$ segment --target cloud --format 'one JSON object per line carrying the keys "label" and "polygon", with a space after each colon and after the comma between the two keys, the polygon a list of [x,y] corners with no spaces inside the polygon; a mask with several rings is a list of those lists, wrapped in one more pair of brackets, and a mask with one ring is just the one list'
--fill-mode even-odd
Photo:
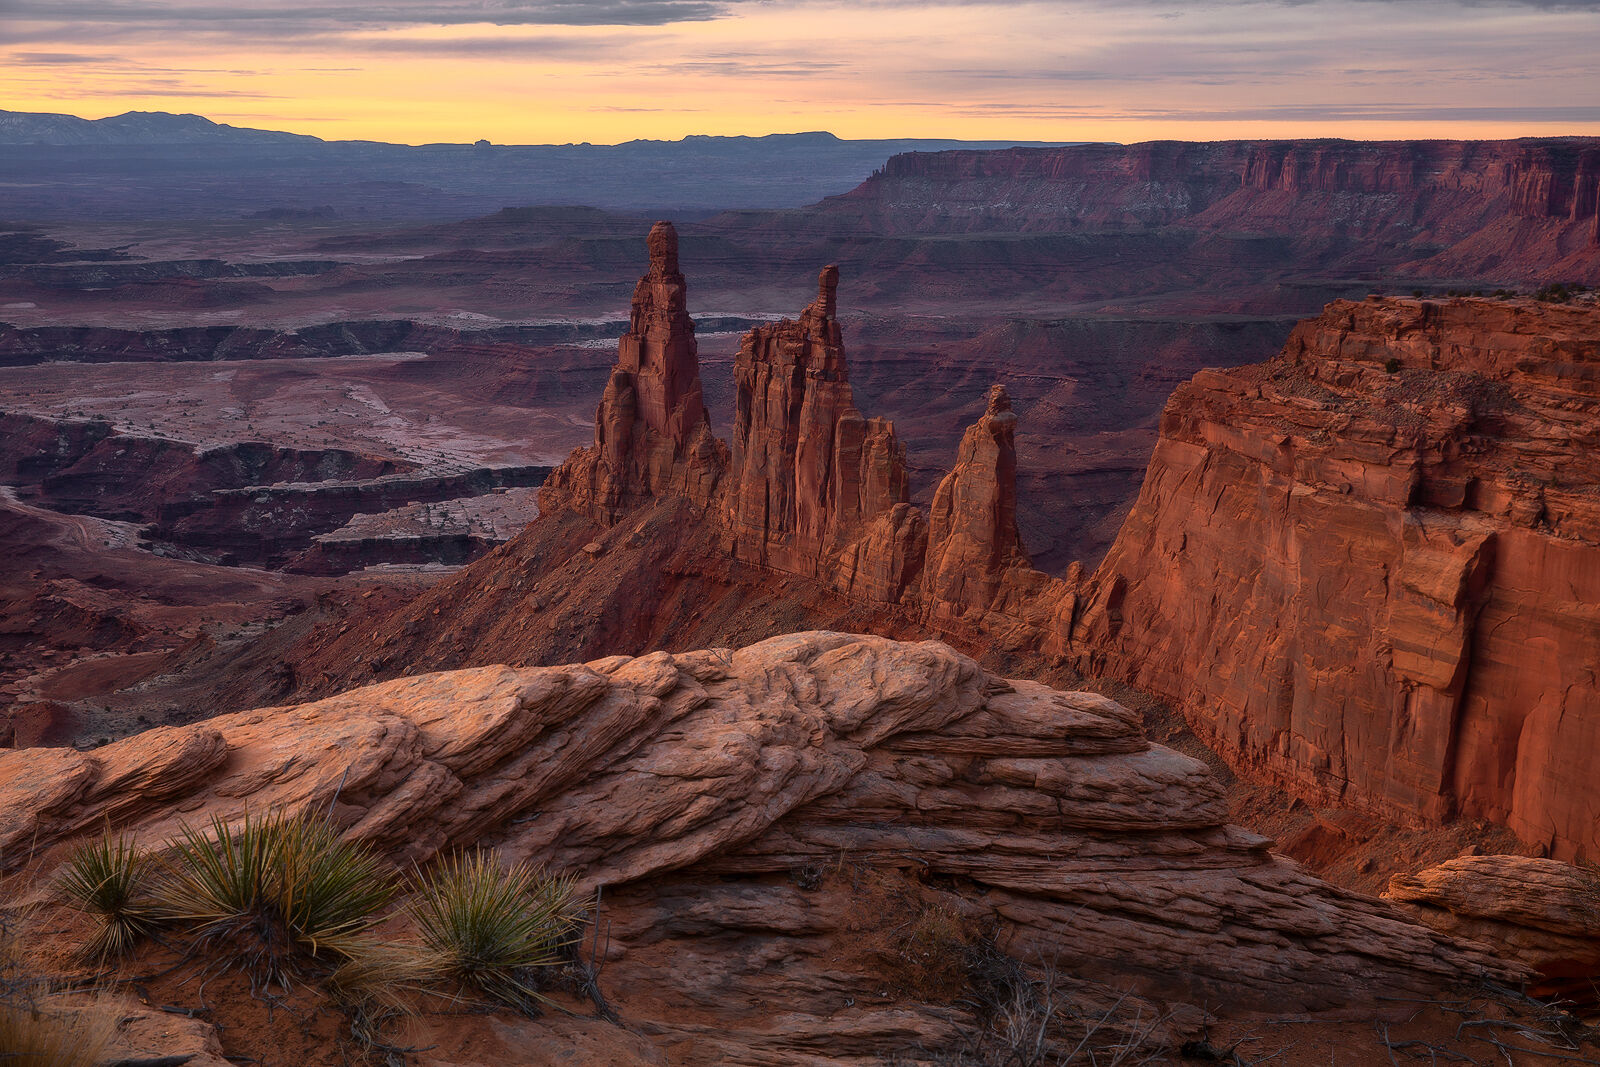
{"label": "cloud", "polygon": [[59,52],[12,52],[8,58],[10,62],[26,65],[54,65],[99,64],[118,61],[112,56]]}
{"label": "cloud", "polygon": [[1439,106],[1383,105],[1334,106],[1298,105],[1199,109],[1133,109],[1076,104],[1055,105],[1020,101],[971,103],[956,107],[963,114],[1064,120],[1194,122],[1415,122],[1600,123],[1600,105],[1500,106]]}
{"label": "cloud", "polygon": [[159,29],[166,32],[213,31],[305,35],[376,29],[469,25],[526,26],[658,26],[672,23],[704,21],[726,16],[735,0],[452,0],[393,0],[381,3],[353,1],[342,4],[286,4],[261,0],[241,0],[237,3],[196,3],[179,0],[6,0],[0,7],[9,21],[98,26],[102,32],[139,32]]}
{"label": "cloud", "polygon": [[646,69],[652,72],[679,74],[709,75],[719,77],[805,77],[837,71],[847,67],[842,62],[823,60],[804,60],[775,58],[769,60],[747,59],[701,59],[654,65]]}
{"label": "cloud", "polygon": [[443,38],[426,38],[387,36],[342,35],[327,42],[336,45],[342,53],[358,52],[371,54],[525,58],[557,56],[575,58],[606,55],[630,47],[637,47],[641,40],[637,36],[589,35],[578,37],[504,35],[497,36],[483,35]]}

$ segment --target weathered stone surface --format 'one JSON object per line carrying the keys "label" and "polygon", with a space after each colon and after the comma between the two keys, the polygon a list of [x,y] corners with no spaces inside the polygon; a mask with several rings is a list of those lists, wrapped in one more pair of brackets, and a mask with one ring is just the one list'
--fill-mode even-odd
{"label": "weathered stone surface", "polygon": [[1291,256],[1327,263],[1357,243],[1365,254],[1402,264],[1405,277],[1600,280],[1600,194],[1600,147],[1589,137],[1529,141],[1153,141],[1136,144],[907,153],[894,156],[861,187],[823,202],[814,218],[843,234],[1029,232],[1168,227],[1208,238],[1230,233],[1272,234],[1287,244]]}
{"label": "weathered stone surface", "polygon": [[[11,865],[67,837],[108,824],[152,843],[186,823],[274,808],[331,810],[349,834],[410,862],[480,841],[508,856],[578,873],[583,885],[648,910],[657,879],[714,895],[740,878],[742,906],[700,911],[704,932],[771,929],[789,938],[843,931],[837,918],[810,912],[787,875],[810,864],[908,865],[975,886],[965,905],[1000,923],[1006,943],[1029,959],[1070,959],[1077,970],[1236,1010],[1362,1010],[1373,991],[1430,991],[1457,979],[1516,974],[1476,947],[1438,936],[1377,901],[1330,887],[1268,852],[1268,840],[1227,825],[1223,790],[1201,762],[1144,741],[1136,716],[1103,697],[996,679],[946,646],[813,631],[740,649],[611,658],[584,665],[518,670],[496,666],[396,680],[311,704],[228,715],[166,733],[159,747],[137,738],[71,756],[71,774],[51,750],[0,751],[0,806],[30,839],[5,853]],[[710,980],[738,985],[740,968],[765,966],[741,956],[709,974],[654,974],[658,986]],[[800,974],[791,981],[825,998],[837,986]],[[823,1019],[828,1013],[791,992],[791,1009]],[[863,1022],[883,1049],[884,1019]],[[37,790],[42,777],[59,783],[51,794]],[[193,767],[162,752],[190,752]],[[98,784],[123,783],[111,797]]]}
{"label": "weathered stone surface", "polygon": [[1493,946],[1503,957],[1525,963],[1549,981],[1567,978],[1591,979],[1600,969],[1600,880],[1592,873],[1555,860],[1503,855],[1463,856],[1413,875],[1394,875],[1385,895],[1432,928]]}
{"label": "weathered stone surface", "polygon": [[711,511],[729,556],[763,568],[819,580],[839,593],[874,604],[899,604],[947,623],[971,614],[973,624],[1005,597],[1002,585],[1031,589],[1039,583],[1021,547],[1015,523],[1015,419],[1003,388],[997,387],[989,411],[964,439],[957,465],[935,501],[936,574],[925,575],[930,535],[929,516],[910,504],[905,450],[890,420],[864,417],[854,405],[837,311],[838,267],[822,268],[816,299],[795,319],[755,328],[745,335],[735,361],[736,413],[730,449],[710,436],[676,258],[676,239],[669,224],[657,223],[650,236],[651,265],[635,293],[632,327],[619,344],[619,356],[596,415],[596,445],[575,451],[546,483],[539,502],[542,510],[570,510],[608,527],[657,496],[680,494]]}
{"label": "weathered stone surface", "polygon": [[1339,302],[1297,329],[1281,357],[1265,365],[1199,375],[1173,396],[1139,501],[1085,595],[1071,638],[1081,660],[1179,704],[1197,730],[1235,763],[1276,777],[1305,795],[1424,821],[1462,814],[1506,823],[1520,836],[1565,857],[1600,852],[1600,798],[1589,773],[1600,747],[1600,691],[1591,672],[1600,650],[1600,309],[1487,300]]}

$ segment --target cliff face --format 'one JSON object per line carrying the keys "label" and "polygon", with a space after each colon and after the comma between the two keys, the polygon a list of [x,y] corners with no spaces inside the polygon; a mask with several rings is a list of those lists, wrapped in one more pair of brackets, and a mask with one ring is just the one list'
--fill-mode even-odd
{"label": "cliff face", "polygon": [[[673,629],[744,631],[796,615],[895,633],[932,628],[969,648],[1020,653],[1123,679],[1180,707],[1195,729],[1237,766],[1271,777],[1300,795],[1427,824],[1459,815],[1497,821],[1561,858],[1600,854],[1600,797],[1586,771],[1600,747],[1600,608],[1600,308],[1493,299],[1340,301],[1298,328],[1277,360],[1236,370],[1202,372],[1172,396],[1139,500],[1100,569],[1052,577],[1032,568],[1015,529],[1016,420],[1002,388],[968,432],[928,514],[906,502],[904,464],[890,423],[864,419],[853,405],[835,312],[834,272],[824,271],[820,296],[799,319],[751,331],[736,362],[739,408],[732,451],[706,446],[716,480],[683,478],[695,465],[609,390],[599,412],[601,443],[627,440],[631,450],[580,450],[546,486],[539,525],[371,633],[389,633],[368,678],[397,664],[513,661],[547,647],[521,603],[587,653],[676,639]],[[317,647],[317,665],[354,681],[345,663],[369,658],[365,634]],[[561,573],[527,591],[494,568],[539,558]],[[826,604],[791,575],[843,596]],[[672,477],[646,481],[652,455]],[[611,528],[562,529],[556,524],[582,520]],[[563,536],[585,550],[551,548]]]}
{"label": "cliff face", "polygon": [[1334,263],[1351,251],[1370,267],[1388,263],[1424,276],[1600,279],[1600,142],[1587,137],[1490,142],[1442,141],[1399,142],[1299,141],[1176,142],[907,154],[894,157],[868,183],[824,203],[823,217],[871,226],[878,232],[1053,231],[1172,228],[1223,239],[1240,231],[1283,237],[1297,253]]}
{"label": "cliff face", "polygon": [[1592,674],[1600,649],[1600,325],[1597,310],[1481,300],[1341,302],[1297,329],[1281,357],[1265,365],[1200,375],[1174,393],[1139,501],[1096,576],[1071,638],[1082,659],[1181,705],[1193,725],[1232,760],[1326,800],[1434,821],[1457,814],[1505,822],[1522,837],[1564,857],[1600,852],[1600,799],[1585,770],[1600,750],[1600,691]]}

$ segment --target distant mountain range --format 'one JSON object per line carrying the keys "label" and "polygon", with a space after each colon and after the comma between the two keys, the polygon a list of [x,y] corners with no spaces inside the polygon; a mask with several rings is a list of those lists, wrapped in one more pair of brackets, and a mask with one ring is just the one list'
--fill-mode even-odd
{"label": "distant mountain range", "polygon": [[65,114],[17,112],[0,110],[0,144],[51,146],[93,145],[114,146],[136,145],[247,144],[257,145],[322,144],[322,139],[306,135],[241,128],[215,122],[198,115],[132,111],[119,115],[93,120]]}
{"label": "distant mountain range", "polygon": [[691,136],[675,141],[636,140],[614,145],[585,144],[504,146],[486,143],[410,146],[371,141],[326,141],[312,136],[235,127],[190,114],[135,112],[94,120],[67,115],[0,111],[0,182],[13,183],[0,210],[11,221],[104,218],[348,218],[371,219],[471,217],[509,205],[580,204],[627,212],[709,213],[727,209],[798,207],[853,188],[898,153],[1070,143],[905,139],[845,140],[825,132],[758,136]]}

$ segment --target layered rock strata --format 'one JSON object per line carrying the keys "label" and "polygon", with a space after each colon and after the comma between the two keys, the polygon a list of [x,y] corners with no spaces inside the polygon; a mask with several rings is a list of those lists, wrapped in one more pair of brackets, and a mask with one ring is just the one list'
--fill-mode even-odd
{"label": "layered rock strata", "polygon": [[542,506],[572,508],[607,526],[647,500],[664,495],[681,495],[708,507],[727,464],[726,447],[712,435],[702,398],[694,325],[687,313],[685,280],[679,268],[677,232],[669,222],[657,222],[648,236],[649,267],[634,289],[628,330],[619,341],[618,357],[597,410],[595,443],[592,449],[579,449],[550,478]]}
{"label": "layered rock strata", "polygon": [[[1340,301],[1298,328],[1280,357],[1263,365],[1200,374],[1172,396],[1139,500],[1098,571],[1053,577],[1032,569],[1015,531],[1015,420],[1002,389],[966,436],[928,516],[905,501],[904,465],[889,423],[863,420],[852,404],[835,312],[833,274],[825,271],[821,294],[801,318],[752,331],[736,361],[740,404],[729,471],[694,483],[717,486],[707,513],[730,556],[770,572],[813,578],[900,623],[929,626],[969,647],[1021,651],[1123,679],[1179,707],[1198,732],[1237,767],[1268,776],[1307,798],[1428,824],[1460,815],[1492,819],[1561,858],[1600,854],[1600,796],[1586,772],[1600,746],[1600,694],[1590,666],[1600,660],[1600,436],[1600,307],[1486,299]],[[576,453],[551,504],[613,524],[627,499],[588,477],[596,452]],[[645,462],[636,448],[605,469],[637,469]]]}
{"label": "layered rock strata", "polygon": [[1163,228],[1182,243],[1246,232],[1328,265],[1383,262],[1425,276],[1600,280],[1600,142],[1593,138],[1549,138],[1506,141],[1355,142],[1331,140],[1163,142],[898,154],[859,188],[824,201],[807,223],[842,233],[1124,233]]}
{"label": "layered rock strata", "polygon": [[997,385],[990,389],[986,414],[963,434],[954,468],[939,484],[931,508],[929,559],[923,589],[928,612],[934,620],[958,618],[969,612],[983,613],[1003,605],[1006,581],[1032,570],[1016,526],[1016,418],[1005,386]]}
{"label": "layered rock strata", "polygon": [[1563,857],[1600,852],[1600,793],[1588,783],[1600,742],[1600,691],[1592,672],[1600,651],[1600,309],[1477,300],[1376,300],[1337,303],[1297,329],[1280,357],[1266,365],[1201,374],[1173,395],[1140,497],[1093,582],[1070,637],[1078,658],[1181,705],[1195,728],[1237,764],[1268,773],[1308,795],[1432,822],[1458,814],[1492,819]]}
{"label": "layered rock strata", "polygon": [[1395,875],[1384,895],[1431,928],[1493,946],[1504,958],[1521,961],[1535,970],[1546,986],[1592,998],[1594,976],[1600,972],[1600,882],[1592,872],[1548,859],[1501,855],[1462,856],[1413,875]]}
{"label": "layered rock strata", "polygon": [[[311,704],[226,715],[192,726],[159,728],[90,752],[54,748],[0,752],[0,850],[13,868],[76,835],[118,829],[152,843],[186,825],[273,809],[328,811],[346,833],[408,863],[475,843],[577,875],[586,889],[605,886],[620,930],[639,930],[637,942],[619,939],[607,972],[625,1017],[641,1019],[625,991],[646,988],[664,1000],[708,1007],[709,1023],[770,1054],[807,1044],[836,1058],[885,1053],[950,1025],[931,1009],[881,1003],[881,976],[831,969],[847,945],[823,901],[796,888],[788,875],[809,866],[909,867],[956,887],[954,899],[992,925],[1007,951],[1216,1010],[1372,1012],[1372,993],[1425,995],[1462,981],[1520,976],[1480,949],[1412,923],[1384,903],[1329,886],[1268,851],[1270,841],[1227,824],[1222,788],[1201,762],[1147,742],[1134,713],[1104,697],[995,678],[945,645],[812,631],[750,646],[531,669],[492,667],[400,679]],[[631,973],[630,952],[666,938],[676,943],[669,958],[700,962]],[[677,1025],[663,1017],[644,1032],[672,1033]],[[772,945],[787,959],[775,972]]]}
{"label": "layered rock strata", "polygon": [[[693,360],[692,325],[685,314],[674,249],[671,275],[664,274],[669,224],[659,222],[650,237],[651,267],[635,296],[634,323],[659,321],[654,334],[638,328],[626,335],[596,418],[596,448],[577,451],[547,482],[540,503],[544,510],[570,510],[609,527],[652,498],[678,494],[710,509],[730,558],[767,570],[819,580],[837,593],[876,604],[896,605],[940,623],[972,615],[976,620],[1003,599],[1011,575],[1032,572],[1016,531],[1014,416],[1003,386],[991,391],[989,410],[963,439],[956,467],[938,489],[932,517],[910,503],[905,449],[888,419],[864,417],[854,404],[837,310],[838,268],[822,268],[816,298],[797,318],[754,328],[744,336],[735,360],[736,412],[730,450],[710,437]],[[659,277],[679,279],[669,291],[672,314],[660,315]],[[649,401],[631,384],[642,377],[652,384]],[[694,418],[668,416],[679,402]]]}
{"label": "layered rock strata", "polygon": [[732,481],[725,510],[726,543],[733,557],[791,573],[822,578],[839,591],[877,601],[897,601],[918,575],[926,548],[926,523],[910,505],[904,449],[888,419],[865,419],[853,404],[837,311],[838,268],[829,265],[819,275],[819,294],[796,321],[787,320],[750,331],[743,339],[735,361],[737,407],[732,442]]}

